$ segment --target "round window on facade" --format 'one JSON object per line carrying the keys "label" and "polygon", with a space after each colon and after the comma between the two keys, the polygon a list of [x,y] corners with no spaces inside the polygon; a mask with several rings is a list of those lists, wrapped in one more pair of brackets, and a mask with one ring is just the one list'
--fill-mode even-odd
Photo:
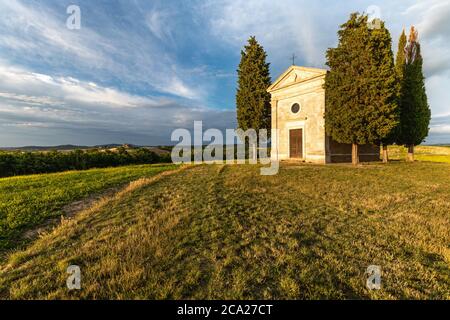
{"label": "round window on facade", "polygon": [[299,112],[300,110],[300,105],[298,103],[294,103],[291,107],[291,112],[295,114]]}

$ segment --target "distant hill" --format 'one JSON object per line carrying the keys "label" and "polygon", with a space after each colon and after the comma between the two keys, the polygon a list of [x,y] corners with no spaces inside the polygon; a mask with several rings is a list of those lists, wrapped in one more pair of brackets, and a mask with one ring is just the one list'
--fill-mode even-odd
{"label": "distant hill", "polygon": [[67,150],[82,149],[86,149],[90,148],[86,146],[66,145],[61,145],[57,146],[33,146],[13,147],[0,147],[0,150],[13,151],[40,151],[59,150]]}
{"label": "distant hill", "polygon": [[12,147],[0,147],[0,151],[8,151],[12,152],[16,151],[23,152],[47,152],[52,151],[69,152],[75,150],[87,150],[98,149],[114,151],[120,147],[124,147],[127,149],[141,148],[145,148],[159,155],[163,155],[171,153],[172,147],[170,146],[142,146],[130,144],[109,144],[90,146],[70,145],[46,146],[34,146]]}
{"label": "distant hill", "polygon": [[34,146],[12,147],[0,147],[0,150],[9,151],[51,151],[55,150],[62,151],[67,151],[81,149],[106,149],[117,148],[123,146],[129,148],[140,147],[140,146],[129,144],[110,144],[90,146],[71,145],[46,146]]}

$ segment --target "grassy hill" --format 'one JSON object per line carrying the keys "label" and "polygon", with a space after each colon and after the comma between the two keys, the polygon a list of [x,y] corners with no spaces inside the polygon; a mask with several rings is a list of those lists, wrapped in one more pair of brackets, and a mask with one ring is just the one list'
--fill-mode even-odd
{"label": "grassy hill", "polygon": [[75,201],[100,193],[106,189],[120,186],[143,177],[149,177],[170,169],[174,169],[175,165],[137,165],[116,168],[96,169],[84,171],[69,171],[61,173],[21,176],[6,178],[0,178],[0,259],[6,249],[12,248],[25,242],[30,237],[23,237],[24,233],[32,231],[35,227],[51,218],[57,218],[66,214],[68,210],[75,211],[65,206]]}
{"label": "grassy hill", "polygon": [[[394,162],[388,165],[374,164],[354,168],[347,165],[314,165],[284,164],[277,176],[260,176],[258,166],[242,165],[205,165],[185,168],[159,178],[141,180],[106,198],[68,220],[23,250],[13,253],[0,267],[0,298],[26,298],[165,299],[169,298],[250,299],[384,298],[389,299],[450,299],[450,168],[450,164]],[[82,274],[82,291],[68,291],[66,287],[66,268],[71,264],[80,265]],[[370,291],[365,287],[368,265],[380,265],[382,270],[382,289]]]}

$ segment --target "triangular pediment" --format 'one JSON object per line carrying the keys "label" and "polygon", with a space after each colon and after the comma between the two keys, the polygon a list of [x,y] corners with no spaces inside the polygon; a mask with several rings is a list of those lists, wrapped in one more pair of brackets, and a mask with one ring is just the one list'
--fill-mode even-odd
{"label": "triangular pediment", "polygon": [[311,68],[296,66],[290,66],[268,89],[269,92],[276,90],[293,85],[293,84],[302,82],[316,77],[325,75],[327,71],[325,69]]}

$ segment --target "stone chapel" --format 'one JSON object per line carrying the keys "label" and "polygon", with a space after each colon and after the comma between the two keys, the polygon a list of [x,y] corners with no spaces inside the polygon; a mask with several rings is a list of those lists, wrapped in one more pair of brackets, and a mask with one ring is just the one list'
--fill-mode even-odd
{"label": "stone chapel", "polygon": [[[326,135],[325,128],[325,91],[323,87],[327,70],[323,69],[304,67],[292,65],[267,89],[271,96],[272,129],[277,129],[277,134],[272,135],[271,159],[276,160],[302,160],[307,162],[322,163],[351,162],[351,145],[338,143]],[[378,161],[380,157],[379,146],[363,145],[359,147],[360,161]]]}

